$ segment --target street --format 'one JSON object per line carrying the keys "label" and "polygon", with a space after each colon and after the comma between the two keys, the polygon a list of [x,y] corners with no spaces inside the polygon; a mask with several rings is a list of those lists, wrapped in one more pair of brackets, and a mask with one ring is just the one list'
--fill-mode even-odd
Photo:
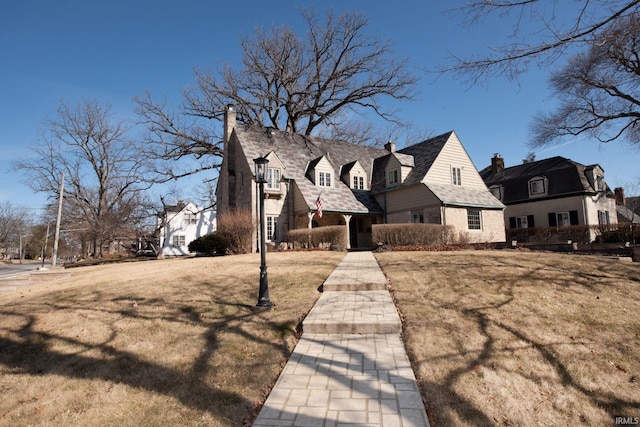
{"label": "street", "polygon": [[[42,266],[42,261],[25,261],[24,259],[21,265],[16,259],[12,263],[0,262],[0,280],[10,279],[20,274],[26,273],[30,272],[35,271]],[[50,262],[45,262],[45,268],[50,267]]]}

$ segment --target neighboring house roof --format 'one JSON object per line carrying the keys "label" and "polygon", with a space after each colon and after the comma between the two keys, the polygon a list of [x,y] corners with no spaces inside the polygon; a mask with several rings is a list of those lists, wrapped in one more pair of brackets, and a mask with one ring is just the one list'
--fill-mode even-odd
{"label": "neighboring house roof", "polygon": [[637,214],[640,215],[640,197],[627,197],[625,200],[625,206],[633,211]]}
{"label": "neighboring house roof", "polygon": [[623,222],[640,223],[640,215],[636,214],[633,210],[621,205],[616,206],[618,218],[618,223]]}
{"label": "neighboring house roof", "polygon": [[[562,157],[558,156],[548,159],[527,163],[503,169],[495,173],[488,167],[479,172],[488,187],[501,184],[504,188],[502,202],[506,204],[581,194],[597,194],[596,190],[589,181],[585,172],[599,166],[595,165],[587,166]],[[545,197],[531,198],[529,194],[529,187],[528,182],[535,177],[543,177],[547,179],[548,186]],[[613,193],[607,187],[605,195],[613,197]]]}
{"label": "neighboring house roof", "polygon": [[240,144],[248,161],[266,155],[270,152],[275,152],[285,168],[284,177],[294,179],[306,203],[310,209],[315,209],[315,202],[320,192],[324,211],[363,213],[383,213],[382,209],[369,192],[361,190],[353,190],[340,180],[335,179],[331,188],[319,188],[305,176],[306,171],[315,165],[325,155],[336,169],[336,179],[341,166],[349,164],[357,160],[370,177],[372,169],[372,159],[389,153],[384,149],[310,136],[306,136],[253,126],[240,125],[234,128],[234,133]]}

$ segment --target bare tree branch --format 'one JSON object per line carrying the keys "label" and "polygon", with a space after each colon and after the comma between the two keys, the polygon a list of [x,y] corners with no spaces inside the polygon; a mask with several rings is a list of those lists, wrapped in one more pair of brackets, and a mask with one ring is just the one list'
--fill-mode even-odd
{"label": "bare tree branch", "polygon": [[147,214],[140,211],[144,205],[143,191],[149,188],[144,178],[149,168],[139,143],[127,139],[128,125],[121,121],[116,121],[109,106],[90,100],[73,107],[61,102],[56,119],[49,120],[40,142],[31,147],[32,157],[15,162],[14,167],[27,175],[27,183],[34,191],[47,193],[58,198],[63,171],[65,175],[64,195],[66,223],[74,228],[87,228],[86,238],[93,240],[94,256],[100,256],[102,243],[110,241],[125,228],[132,228]]}

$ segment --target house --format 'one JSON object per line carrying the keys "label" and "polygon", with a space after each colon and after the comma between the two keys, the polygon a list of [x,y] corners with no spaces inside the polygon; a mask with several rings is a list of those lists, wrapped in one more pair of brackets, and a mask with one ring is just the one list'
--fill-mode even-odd
{"label": "house", "polygon": [[[617,223],[616,199],[604,180],[604,171],[598,164],[587,166],[559,156],[543,160],[530,162],[508,168],[504,168],[504,159],[497,154],[492,158],[491,165],[479,173],[493,195],[505,204],[505,222],[509,229],[540,227],[556,227],[578,225],[600,225]],[[590,240],[595,240],[596,230],[590,230]]]}
{"label": "house", "polygon": [[451,225],[473,242],[496,242],[505,240],[503,204],[491,195],[454,131],[399,150],[390,142],[383,149],[340,141],[299,135],[256,126],[236,125],[235,112],[230,106],[225,115],[224,136],[224,156],[217,187],[218,211],[220,215],[235,209],[250,210],[256,219],[257,193],[254,174],[254,159],[265,156],[269,161],[266,174],[265,201],[266,241],[280,243],[288,230],[343,224],[349,237],[347,248],[372,248],[372,228],[373,224],[418,222]]}
{"label": "house", "polygon": [[637,204],[636,200],[640,198],[635,197],[626,199],[623,187],[618,187],[613,190],[615,195],[618,223],[633,223],[637,224],[640,223],[640,214],[636,213],[640,211],[639,207]]}
{"label": "house", "polygon": [[212,209],[203,209],[190,202],[187,203],[179,202],[174,206],[165,206],[164,212],[159,215],[159,230],[160,256],[177,256],[192,255],[188,249],[189,243],[200,237],[213,232],[216,228],[216,212]]}

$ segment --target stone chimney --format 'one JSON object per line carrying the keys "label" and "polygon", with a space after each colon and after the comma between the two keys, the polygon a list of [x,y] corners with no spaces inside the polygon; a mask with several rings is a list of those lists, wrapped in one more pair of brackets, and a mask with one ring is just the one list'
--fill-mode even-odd
{"label": "stone chimney", "polygon": [[504,165],[504,160],[497,152],[491,160],[491,172],[494,174],[498,173],[504,170],[505,166]]}
{"label": "stone chimney", "polygon": [[396,146],[395,142],[392,141],[388,141],[384,146],[384,148],[388,151],[392,153],[396,152]]}
{"label": "stone chimney", "polygon": [[616,202],[617,205],[626,206],[626,201],[624,193],[624,189],[622,187],[618,187],[614,189],[614,190]]}
{"label": "stone chimney", "polygon": [[236,112],[234,109],[232,104],[228,104],[224,114],[224,135],[223,140],[224,144],[228,143],[230,136],[236,124]]}

